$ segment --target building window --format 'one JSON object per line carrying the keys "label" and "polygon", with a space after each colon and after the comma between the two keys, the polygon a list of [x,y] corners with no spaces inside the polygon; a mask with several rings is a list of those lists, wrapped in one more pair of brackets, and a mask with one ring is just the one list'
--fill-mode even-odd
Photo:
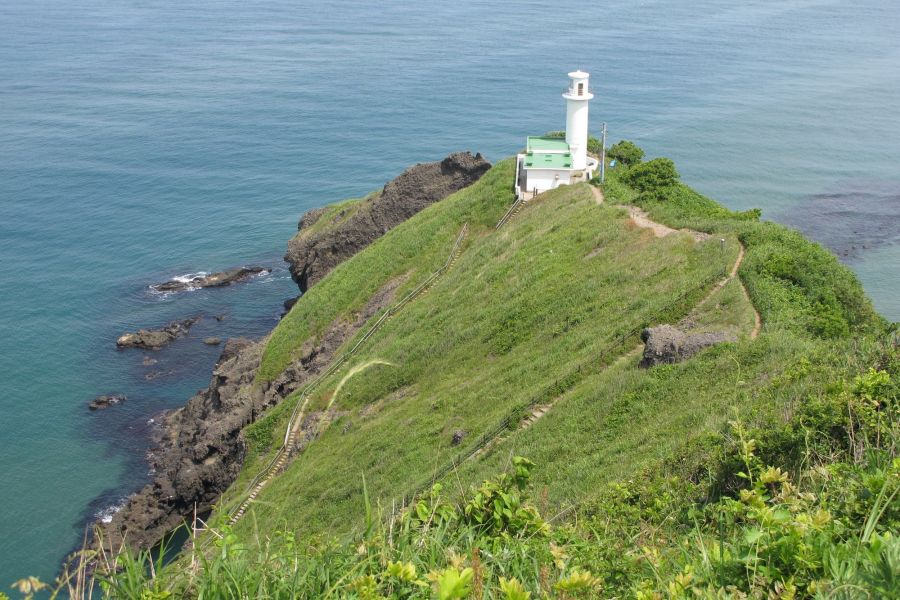
{"label": "building window", "polygon": [[583,83],[578,83],[578,96],[582,96],[583,95],[583,91],[584,85]]}

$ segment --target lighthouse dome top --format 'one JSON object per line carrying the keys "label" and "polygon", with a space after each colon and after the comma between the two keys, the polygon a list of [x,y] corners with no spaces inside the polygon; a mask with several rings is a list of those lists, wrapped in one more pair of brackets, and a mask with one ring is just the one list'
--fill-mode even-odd
{"label": "lighthouse dome top", "polygon": [[566,100],[581,101],[591,100],[593,96],[592,90],[589,86],[589,74],[580,70],[574,71],[567,74],[571,80],[568,88],[563,92],[563,96]]}

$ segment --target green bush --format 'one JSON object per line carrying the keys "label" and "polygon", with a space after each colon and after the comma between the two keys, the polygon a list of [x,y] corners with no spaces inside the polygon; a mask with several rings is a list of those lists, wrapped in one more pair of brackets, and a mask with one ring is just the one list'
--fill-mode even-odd
{"label": "green bush", "polygon": [[744,228],[739,237],[749,250],[741,275],[761,312],[768,312],[767,320],[777,319],[781,326],[790,329],[802,329],[824,338],[846,337],[852,332],[886,328],[886,322],[877,315],[854,274],[844,266],[827,250],[807,240],[799,233],[773,223],[752,223]]}
{"label": "green bush", "polygon": [[678,181],[679,175],[674,164],[670,159],[662,158],[657,158],[645,163],[641,163],[630,167],[624,178],[627,183],[649,198],[658,199],[664,199],[667,193],[674,188]]}
{"label": "green bush", "polygon": [[632,142],[625,140],[621,140],[609,148],[606,155],[611,160],[615,160],[620,164],[627,167],[635,165],[641,162],[644,156],[644,151]]}

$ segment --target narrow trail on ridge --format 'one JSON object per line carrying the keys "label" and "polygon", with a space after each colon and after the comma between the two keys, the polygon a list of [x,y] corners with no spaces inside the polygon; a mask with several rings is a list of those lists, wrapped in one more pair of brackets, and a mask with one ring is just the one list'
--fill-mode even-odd
{"label": "narrow trail on ridge", "polygon": [[[252,483],[250,493],[231,515],[229,522],[232,526],[241,518],[264,486],[284,467],[289,459],[289,451],[296,442],[309,401],[308,390],[289,422],[285,442],[275,459]],[[742,292],[754,312],[754,326],[749,334],[751,341],[760,334],[762,323],[759,313],[753,304],[743,283],[737,275],[745,256],[745,247],[739,241],[739,253],[727,276],[716,284],[695,306],[692,312],[703,305],[732,280],[737,278]],[[711,239],[711,234],[689,229],[675,229],[655,221],[641,208],[631,205],[621,205],[628,210],[631,221],[640,228],[650,229],[656,237],[660,238],[679,232],[690,234],[697,242]],[[401,306],[416,297],[426,294],[439,276],[451,268],[459,257],[462,242],[468,230],[464,227],[445,265],[428,280],[422,287],[386,313],[370,332],[374,333],[385,320],[390,320]],[[516,429],[525,429],[549,412],[560,398],[555,398],[547,403],[531,407],[531,412]],[[508,434],[494,436],[472,452],[464,461],[477,458],[506,439]],[[514,203],[494,228],[499,230],[522,210],[528,200],[520,199]],[[635,356],[642,349],[640,344],[620,357],[612,364],[618,364]],[[588,185],[598,206],[604,203],[605,199],[601,189],[592,185]],[[385,364],[389,363],[376,360],[362,367],[362,369],[376,363]]]}
{"label": "narrow trail on ridge", "polygon": [[[676,233],[687,233],[693,236],[696,241],[704,241],[712,238],[711,234],[689,229],[675,229],[652,220],[644,210],[636,206],[630,205],[622,205],[629,210],[630,219],[640,228],[650,229],[656,237],[661,238]],[[745,257],[745,248],[739,241],[739,253],[727,276],[715,284],[711,290],[692,309],[692,313],[705,304],[718,292],[737,276],[738,271]],[[559,398],[556,398],[549,402],[532,408],[529,414],[522,421],[517,430],[527,429],[551,410]],[[742,281],[738,278],[741,289],[748,303],[752,307],[754,315],[754,326],[749,335],[751,339],[756,339],[761,329],[761,317],[750,299],[749,295]],[[499,436],[477,450],[471,455],[470,459],[476,458],[507,439],[509,434]],[[644,345],[639,343],[635,348],[619,357],[610,367],[617,365],[636,356]],[[590,189],[597,204],[603,204],[605,199],[601,189],[592,185]]]}
{"label": "narrow trail on ridge", "polygon": [[[737,275],[739,269],[745,257],[746,252],[743,244],[739,242],[739,251],[738,256],[727,277],[717,283],[703,299],[695,306],[695,310],[703,305],[733,279],[737,278],[744,296],[753,310],[754,316],[754,326],[749,334],[751,340],[757,338],[761,330],[762,323],[760,314],[752,302],[745,286]],[[630,205],[621,205],[628,209],[631,220],[639,227],[652,230],[656,237],[664,237],[674,233],[682,232],[692,235],[696,241],[704,241],[711,238],[711,234],[685,228],[678,230],[652,220],[644,210],[636,206]],[[603,204],[605,200],[602,190],[591,184],[590,188],[597,204]]]}
{"label": "narrow trail on ridge", "polygon": [[[476,459],[507,439],[513,432],[529,428],[539,419],[549,413],[561,396],[544,403],[531,406],[527,415],[514,430],[496,435],[477,448],[473,449],[471,453],[463,462]],[[676,229],[652,220],[644,209],[631,205],[622,205],[628,210],[631,220],[640,228],[650,229],[658,239],[678,232],[690,234],[697,241],[704,241],[712,238],[711,234],[689,229]],[[738,256],[726,277],[715,284],[711,290],[692,309],[691,314],[707,302],[736,276],[745,256],[745,248],[740,242]],[[755,325],[750,333],[750,338],[755,340],[761,328],[761,319],[740,279],[738,279],[743,293],[749,304],[753,308]],[[637,356],[643,347],[642,343],[622,355],[606,368],[620,364]],[[498,229],[522,210],[524,202],[519,199],[498,224]],[[599,206],[606,201],[600,188],[589,185],[595,201]]]}

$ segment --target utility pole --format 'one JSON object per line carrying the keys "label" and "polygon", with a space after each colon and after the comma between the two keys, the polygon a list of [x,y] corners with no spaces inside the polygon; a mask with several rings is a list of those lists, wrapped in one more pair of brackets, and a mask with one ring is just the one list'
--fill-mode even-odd
{"label": "utility pole", "polygon": [[601,144],[602,148],[600,160],[600,180],[602,184],[605,180],[605,157],[606,145],[607,125],[605,121],[602,124],[601,140]]}

